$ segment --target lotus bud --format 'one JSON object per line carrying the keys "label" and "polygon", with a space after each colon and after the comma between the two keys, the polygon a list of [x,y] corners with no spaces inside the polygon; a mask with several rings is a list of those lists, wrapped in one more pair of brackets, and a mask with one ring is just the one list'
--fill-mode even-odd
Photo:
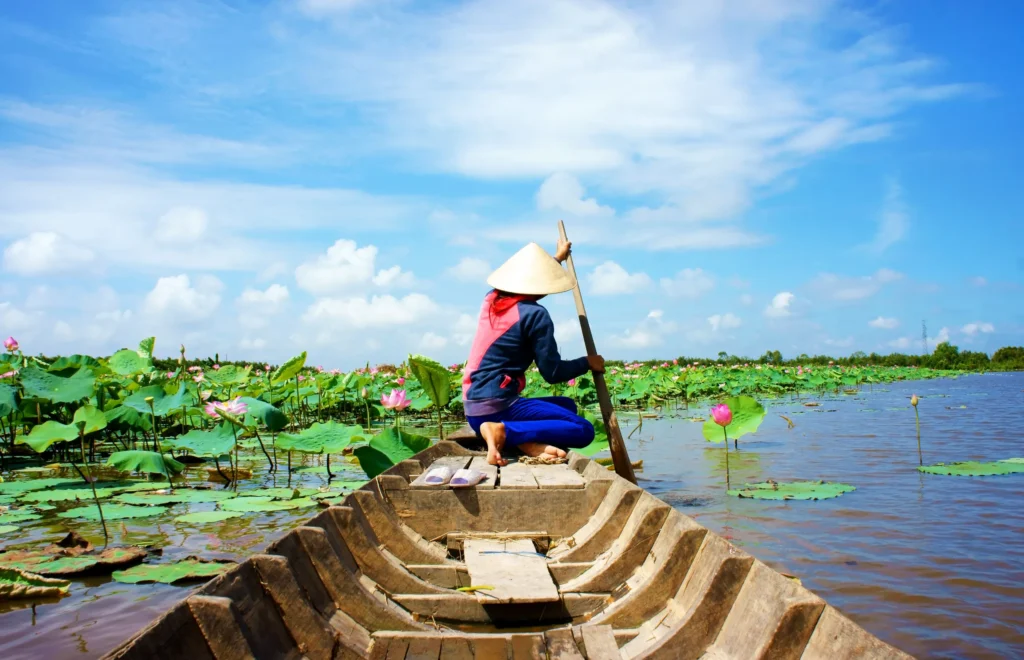
{"label": "lotus bud", "polygon": [[917,407],[919,400],[918,396],[915,394],[913,394],[910,400],[912,406]]}
{"label": "lotus bud", "polygon": [[396,383],[400,386],[404,385],[405,381],[405,378],[401,377],[400,377],[396,379]]}
{"label": "lotus bud", "polygon": [[575,378],[568,380],[567,385],[570,387],[575,387],[576,385],[576,380]]}
{"label": "lotus bud", "polygon": [[5,349],[9,352],[16,352],[19,348],[19,343],[11,336],[10,336],[4,340],[3,344]]}
{"label": "lotus bud", "polygon": [[368,391],[366,387],[364,386],[361,390],[361,397],[365,399],[368,398]]}
{"label": "lotus bud", "polygon": [[144,401],[148,404],[153,404],[154,400],[154,397],[145,397]]}
{"label": "lotus bud", "polygon": [[732,413],[730,408],[725,404],[721,404],[711,408],[711,414],[713,421],[717,424],[724,427],[729,425],[732,421]]}

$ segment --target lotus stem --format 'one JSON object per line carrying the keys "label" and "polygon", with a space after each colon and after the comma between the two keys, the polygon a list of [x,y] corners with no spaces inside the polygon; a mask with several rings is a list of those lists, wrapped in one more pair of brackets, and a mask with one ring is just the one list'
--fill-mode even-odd
{"label": "lotus stem", "polygon": [[438,423],[439,437],[439,441],[443,441],[444,439],[443,425],[442,416],[442,412],[440,407],[438,407]]}
{"label": "lotus stem", "polygon": [[220,467],[218,458],[215,455],[214,459],[215,465],[217,472],[226,482],[225,486],[227,487],[231,484],[231,480],[228,476],[224,474]]}
{"label": "lotus stem", "polygon": [[330,455],[328,452],[326,455],[326,467],[328,478],[328,482],[332,479],[334,475],[331,473],[330,468]]}
{"label": "lotus stem", "polygon": [[725,463],[726,465],[727,491],[731,489],[730,476],[729,459],[728,444],[728,440],[726,428],[723,425],[723,435],[725,440],[724,445],[725,445],[726,459]]}
{"label": "lotus stem", "polygon": [[[109,535],[99,498],[87,464],[83,461],[83,465],[88,476],[80,470],[78,470],[83,479],[90,485],[99,514],[102,528],[104,533],[104,550],[106,550],[109,543]],[[79,435],[82,454],[84,458],[84,435],[83,430],[79,427]]]}
{"label": "lotus stem", "polygon": [[273,472],[277,469],[274,462],[270,455],[265,448],[260,435],[259,436],[258,430],[254,428],[254,432],[259,443],[261,449],[267,458],[270,463],[270,471]]}
{"label": "lotus stem", "polygon": [[923,458],[921,442],[921,437],[919,415],[917,405],[914,406],[917,441],[919,456],[919,465],[923,466]]}
{"label": "lotus stem", "polygon": [[371,427],[370,412],[368,401],[364,397],[364,403],[366,414],[366,429],[368,433],[371,431]]}

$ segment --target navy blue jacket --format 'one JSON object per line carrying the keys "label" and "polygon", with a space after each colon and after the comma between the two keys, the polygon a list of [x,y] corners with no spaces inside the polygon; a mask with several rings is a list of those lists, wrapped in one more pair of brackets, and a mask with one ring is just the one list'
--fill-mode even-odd
{"label": "navy blue jacket", "polygon": [[561,360],[554,336],[554,325],[547,310],[535,301],[520,301],[502,313],[492,313],[491,304],[497,293],[492,290],[483,301],[477,331],[463,375],[463,399],[466,416],[481,416],[496,413],[509,407],[518,397],[525,385],[525,373],[535,360],[541,376],[549,383],[561,383],[582,375],[590,369],[587,357],[570,360]]}

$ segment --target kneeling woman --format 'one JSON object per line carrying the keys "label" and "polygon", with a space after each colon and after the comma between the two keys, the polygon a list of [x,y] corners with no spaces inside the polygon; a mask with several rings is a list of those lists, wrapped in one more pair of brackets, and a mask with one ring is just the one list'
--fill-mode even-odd
{"label": "kneeling woman", "polygon": [[487,443],[489,464],[506,465],[500,453],[505,446],[513,446],[531,457],[546,454],[565,458],[567,449],[585,447],[594,440],[593,425],[578,414],[575,402],[567,397],[521,398],[520,394],[525,386],[527,369],[535,362],[542,377],[549,383],[564,383],[589,371],[602,372],[605,364],[601,355],[561,360],[554,336],[554,327],[548,311],[537,302],[546,295],[570,291],[576,284],[561,264],[568,257],[571,243],[560,243],[554,259],[536,243],[530,243],[494,272],[486,282],[495,288],[484,297],[476,334],[463,376],[463,400],[468,423]]}

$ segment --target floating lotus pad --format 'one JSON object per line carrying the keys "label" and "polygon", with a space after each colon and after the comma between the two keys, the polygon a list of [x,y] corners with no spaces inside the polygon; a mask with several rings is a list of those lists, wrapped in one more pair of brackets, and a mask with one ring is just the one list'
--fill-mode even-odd
{"label": "floating lotus pad", "polygon": [[[107,504],[102,507],[103,518],[107,521],[157,516],[165,512],[166,508],[154,506],[136,506],[124,504]],[[78,518],[95,521],[100,521],[100,509],[94,504],[75,508],[56,514],[62,518]]]}
{"label": "floating lotus pad", "polygon": [[204,511],[180,515],[175,518],[175,521],[190,524],[201,524],[217,522],[229,519],[241,517],[245,514],[241,512],[231,511]]}
{"label": "floating lotus pad", "polygon": [[991,476],[1024,473],[1024,458],[1011,458],[998,461],[988,462],[969,461],[946,464],[946,463],[918,467],[919,471],[931,474],[957,476]]}
{"label": "floating lotus pad", "polygon": [[319,492],[317,488],[297,488],[276,487],[272,488],[263,488],[246,491],[237,494],[241,497],[255,497],[275,499],[289,499],[313,496]]}
{"label": "floating lotus pad", "polygon": [[286,500],[272,500],[259,497],[239,497],[239,498],[221,503],[221,510],[248,513],[273,512],[315,506],[317,502],[309,498],[301,498]]}
{"label": "floating lotus pad", "polygon": [[0,483],[0,496],[18,496],[28,492],[47,489],[68,484],[82,483],[81,479],[57,478],[42,478],[38,479],[15,481],[11,481]]}
{"label": "floating lotus pad", "polygon": [[819,481],[796,481],[786,483],[766,482],[751,484],[745,484],[744,488],[729,490],[727,494],[743,498],[770,500],[818,500],[834,498],[857,489],[853,486],[839,483]]}
{"label": "floating lotus pad", "polygon": [[70,587],[70,582],[66,580],[48,578],[18,569],[0,567],[0,601],[29,598],[37,598],[56,597],[67,595]]}
{"label": "floating lotus pad", "polygon": [[[65,483],[48,489],[44,491],[32,491],[21,496],[20,500],[27,503],[44,502],[71,502],[77,500],[93,500],[93,488],[79,480],[69,483]],[[105,499],[120,493],[156,490],[168,487],[166,482],[100,482],[96,487],[96,498]]]}
{"label": "floating lotus pad", "polygon": [[0,525],[0,535],[4,534],[8,534],[17,531],[20,527],[13,525]]}
{"label": "floating lotus pad", "polygon": [[0,514],[0,525],[7,525],[41,519],[41,516],[32,511],[9,511],[6,513]]}
{"label": "floating lotus pad", "polygon": [[164,564],[145,564],[133,567],[127,570],[114,572],[112,576],[115,581],[131,584],[148,583],[156,582],[170,584],[186,581],[206,580],[217,575],[236,564],[232,562],[212,561],[201,560],[195,557],[189,557],[179,562]]}
{"label": "floating lotus pad", "polygon": [[218,491],[182,488],[184,489],[177,489],[172,493],[127,493],[116,496],[114,500],[123,504],[146,505],[165,505],[183,503],[213,503],[235,498],[238,494],[228,491]]}

